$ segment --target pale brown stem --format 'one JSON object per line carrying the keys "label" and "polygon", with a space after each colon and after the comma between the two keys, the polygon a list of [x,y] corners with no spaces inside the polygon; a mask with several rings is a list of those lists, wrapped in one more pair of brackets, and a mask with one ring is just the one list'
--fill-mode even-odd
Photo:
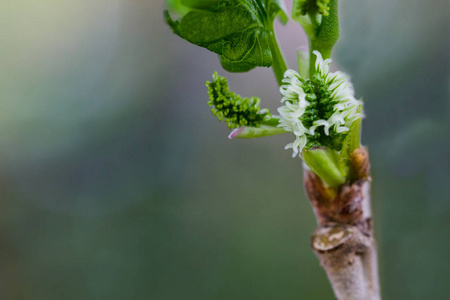
{"label": "pale brown stem", "polygon": [[[311,245],[327,275],[338,300],[381,300],[378,275],[378,265],[376,241],[373,234],[370,198],[370,179],[368,175],[369,169],[367,151],[362,148],[359,154],[365,156],[364,163],[365,172],[358,175],[359,179],[351,183],[347,183],[337,189],[331,189],[326,187],[317,175],[310,171],[305,171],[305,185],[308,196],[312,203],[317,220],[318,226],[311,239]],[[360,166],[353,166],[357,174]]]}
{"label": "pale brown stem", "polygon": [[323,267],[326,272],[338,300],[380,300],[381,298],[379,291],[377,268],[377,260],[376,247],[373,238],[363,235],[358,228],[354,226],[334,225],[329,224],[329,227],[319,227],[314,233],[312,237],[312,246]]}

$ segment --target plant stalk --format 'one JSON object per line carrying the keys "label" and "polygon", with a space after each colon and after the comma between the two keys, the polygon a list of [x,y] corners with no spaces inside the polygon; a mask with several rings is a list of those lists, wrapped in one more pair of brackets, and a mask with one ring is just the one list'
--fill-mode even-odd
{"label": "plant stalk", "polygon": [[272,53],[272,60],[273,58],[272,68],[276,78],[278,85],[281,86],[284,75],[288,68],[285,60],[277,41],[274,29],[272,28],[270,32],[269,43],[270,49]]}
{"label": "plant stalk", "polygon": [[330,8],[329,14],[327,17],[323,17],[321,24],[319,25],[315,34],[308,35],[309,39],[310,51],[310,62],[309,66],[310,72],[310,78],[313,78],[315,71],[315,67],[316,55],[313,54],[314,49],[320,52],[324,60],[331,57],[331,53],[334,46],[338,40],[340,35],[339,19],[338,12],[338,0],[330,0],[329,4]]}

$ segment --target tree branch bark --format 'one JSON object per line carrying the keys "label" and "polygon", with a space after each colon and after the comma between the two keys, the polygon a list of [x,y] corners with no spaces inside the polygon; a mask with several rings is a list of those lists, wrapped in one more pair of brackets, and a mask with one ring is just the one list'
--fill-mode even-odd
{"label": "tree branch bark", "polygon": [[313,207],[318,226],[311,239],[311,245],[327,274],[337,299],[342,300],[381,300],[378,276],[378,265],[376,241],[373,234],[370,198],[370,178],[369,174],[370,166],[366,149],[359,148],[352,155],[352,166],[355,181],[346,183],[337,189],[333,189],[326,187],[318,176],[311,171],[306,170],[304,178],[306,190]]}

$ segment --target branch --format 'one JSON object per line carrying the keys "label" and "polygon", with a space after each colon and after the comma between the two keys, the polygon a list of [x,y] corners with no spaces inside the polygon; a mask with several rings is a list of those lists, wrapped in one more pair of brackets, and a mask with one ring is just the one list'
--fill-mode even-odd
{"label": "branch", "polygon": [[305,171],[305,185],[308,196],[313,206],[318,226],[311,239],[311,245],[327,274],[338,300],[381,300],[378,276],[378,264],[376,242],[373,234],[370,198],[370,179],[368,175],[369,169],[367,151],[361,147],[355,151],[352,160],[355,173],[361,177],[354,182],[345,184],[336,189],[326,187],[318,176],[311,171]]}
{"label": "branch", "polygon": [[373,238],[365,236],[356,226],[334,225],[329,225],[326,227],[319,227],[314,233],[312,237],[312,246],[321,263],[327,274],[337,298],[344,300],[379,300],[380,298],[377,276],[377,267],[376,263],[377,259],[376,246]]}

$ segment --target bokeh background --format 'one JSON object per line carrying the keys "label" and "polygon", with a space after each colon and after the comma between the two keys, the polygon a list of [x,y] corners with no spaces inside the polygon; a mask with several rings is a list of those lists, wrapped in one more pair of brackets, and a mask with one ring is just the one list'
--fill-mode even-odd
{"label": "bokeh background", "polygon": [[[309,237],[316,224],[303,188],[301,162],[282,148],[293,138],[288,135],[252,140],[227,140],[228,129],[209,112],[204,84],[215,70],[228,77],[231,88],[245,96],[260,96],[264,106],[275,110],[279,105],[278,88],[270,69],[258,69],[245,74],[229,74],[221,69],[216,55],[179,39],[162,20],[163,1],[145,0],[0,0],[0,299],[60,300],[101,299],[207,300],[258,299],[334,299],[326,278],[309,246]],[[373,201],[380,252],[380,269],[384,299],[448,299],[448,274],[450,270],[450,112],[449,3],[445,0],[341,0],[342,36],[334,54],[335,65],[352,75],[357,96],[364,97],[366,114],[363,142],[369,147],[373,166]],[[291,21],[286,27],[276,26],[280,42],[292,68],[296,65],[296,50],[307,43],[299,25]]]}

